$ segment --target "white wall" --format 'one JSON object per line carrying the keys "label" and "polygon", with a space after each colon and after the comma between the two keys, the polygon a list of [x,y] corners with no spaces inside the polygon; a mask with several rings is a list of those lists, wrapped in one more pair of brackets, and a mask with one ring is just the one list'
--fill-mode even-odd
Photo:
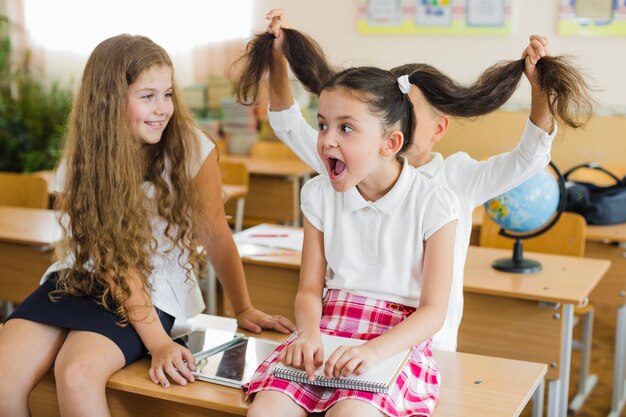
{"label": "white wall", "polygon": [[[266,29],[265,13],[273,8],[283,8],[292,26],[310,35],[320,44],[334,65],[371,65],[388,68],[411,62],[427,62],[461,82],[470,82],[484,69],[500,60],[519,58],[531,34],[541,34],[548,37],[552,54],[567,54],[575,56],[580,67],[588,74],[599,91],[593,95],[601,105],[597,112],[626,115],[626,38],[593,37],[564,37],[557,34],[559,0],[512,0],[512,34],[505,36],[465,36],[389,35],[362,35],[357,32],[357,14],[358,0],[254,0],[253,21],[253,33]],[[529,89],[527,81],[522,81],[519,90],[510,101],[510,108],[525,108],[529,103]]]}

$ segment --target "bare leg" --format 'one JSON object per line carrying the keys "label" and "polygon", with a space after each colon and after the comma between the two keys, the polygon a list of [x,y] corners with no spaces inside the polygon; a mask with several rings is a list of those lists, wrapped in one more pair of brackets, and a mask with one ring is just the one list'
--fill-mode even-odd
{"label": "bare leg", "polygon": [[256,394],[247,414],[248,417],[279,417],[283,416],[298,417],[306,417],[308,413],[285,394],[277,391],[268,390],[259,392]]}
{"label": "bare leg", "polygon": [[67,331],[56,327],[16,318],[8,321],[0,330],[0,366],[3,376],[0,380],[0,416],[25,417],[30,415],[28,407],[28,398],[31,392],[52,366],[56,356],[67,335]]}
{"label": "bare leg", "polygon": [[327,411],[326,417],[350,417],[354,416],[365,417],[381,417],[386,415],[373,406],[362,400],[345,399],[338,402]]}
{"label": "bare leg", "polygon": [[57,394],[61,416],[73,416],[106,417],[110,416],[105,393],[106,382],[111,375],[125,365],[125,359],[123,353],[115,343],[105,336],[92,332],[74,330],[69,332],[65,342],[58,354],[55,366],[55,374]]}

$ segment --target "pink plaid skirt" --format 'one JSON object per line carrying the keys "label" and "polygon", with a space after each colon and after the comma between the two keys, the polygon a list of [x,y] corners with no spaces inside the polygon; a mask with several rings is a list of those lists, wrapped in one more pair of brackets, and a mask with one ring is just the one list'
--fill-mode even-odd
{"label": "pink plaid skirt", "polygon": [[[389,392],[383,394],[344,389],[331,389],[293,382],[273,377],[273,366],[278,362],[281,351],[295,339],[295,333],[274,351],[258,368],[246,388],[248,392],[247,397],[252,398],[255,393],[264,390],[271,390],[283,392],[297,404],[310,413],[324,412],[339,401],[346,399],[362,400],[372,405],[386,415],[402,417],[409,416],[430,416],[435,406],[439,395],[440,375],[433,358],[430,346],[430,339],[418,346],[413,346],[412,355]],[[369,340],[385,332],[411,314],[415,309],[394,303],[354,295],[345,291],[332,289],[327,292],[324,302],[320,328],[323,333],[365,340]]]}

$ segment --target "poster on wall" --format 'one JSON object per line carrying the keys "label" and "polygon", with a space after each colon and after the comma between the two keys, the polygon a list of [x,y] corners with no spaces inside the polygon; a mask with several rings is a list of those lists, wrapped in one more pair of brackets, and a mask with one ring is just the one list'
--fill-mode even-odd
{"label": "poster on wall", "polygon": [[626,36],[626,0],[561,0],[560,9],[560,17],[558,25],[558,31],[560,35],[571,36]]}
{"label": "poster on wall", "polygon": [[358,29],[361,34],[418,34],[457,35],[461,34],[492,35],[510,34],[511,30],[510,16],[511,12],[511,0],[359,0]]}

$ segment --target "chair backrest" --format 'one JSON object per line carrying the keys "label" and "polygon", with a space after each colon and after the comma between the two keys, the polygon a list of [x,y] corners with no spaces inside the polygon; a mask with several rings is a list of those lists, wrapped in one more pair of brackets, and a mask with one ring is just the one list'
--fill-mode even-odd
{"label": "chair backrest", "polygon": [[234,185],[242,185],[249,186],[249,174],[247,166],[243,163],[236,162],[224,161],[220,160],[219,165],[223,184]]}
{"label": "chair backrest", "polygon": [[[570,256],[584,256],[586,236],[586,223],[584,218],[580,214],[569,212],[564,212],[554,226],[549,230],[543,234],[534,238],[523,240],[524,251],[540,252]],[[499,235],[500,227],[484,213],[480,234],[480,246],[510,249],[513,248],[514,240]]]}
{"label": "chair backrest", "polygon": [[219,155],[224,155],[228,153],[227,150],[227,144],[225,140],[223,139],[215,139],[215,144],[217,149],[219,153]]}
{"label": "chair backrest", "polygon": [[33,208],[38,208],[47,209],[49,203],[48,184],[45,179],[34,175],[17,173],[4,172],[0,172],[0,205]]}
{"label": "chair backrest", "polygon": [[260,158],[283,159],[299,159],[297,155],[287,146],[281,142],[260,140],[255,142],[251,146],[251,156]]}

